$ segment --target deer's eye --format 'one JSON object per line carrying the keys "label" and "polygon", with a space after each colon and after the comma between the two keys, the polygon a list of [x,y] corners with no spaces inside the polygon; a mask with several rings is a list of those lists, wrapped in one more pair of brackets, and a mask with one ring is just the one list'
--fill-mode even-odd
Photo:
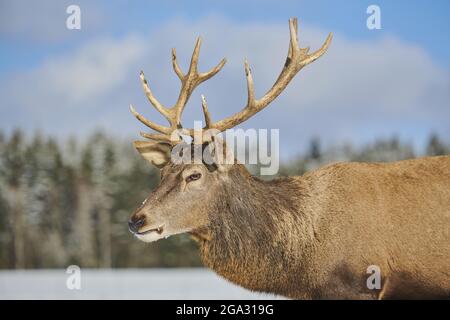
{"label": "deer's eye", "polygon": [[201,173],[194,173],[192,174],[187,177],[186,177],[185,181],[186,179],[186,182],[189,182],[194,181],[200,179],[201,175]]}

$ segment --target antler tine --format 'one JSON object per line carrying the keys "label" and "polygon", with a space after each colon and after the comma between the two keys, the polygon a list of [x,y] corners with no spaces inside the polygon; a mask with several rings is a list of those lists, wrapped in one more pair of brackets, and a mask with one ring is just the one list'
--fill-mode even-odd
{"label": "antler tine", "polygon": [[172,48],[172,62],[173,68],[175,72],[181,81],[183,81],[184,75],[179,66],[177,59],[176,53],[176,49],[174,48]]}
{"label": "antler tine", "polygon": [[182,75],[181,79],[182,83],[182,87],[177,101],[171,109],[175,111],[176,125],[181,126],[180,119],[181,121],[181,115],[194,89],[201,83],[206,80],[207,80],[219,72],[226,63],[226,59],[222,59],[220,63],[216,66],[207,72],[202,73],[198,73],[198,61],[201,44],[201,37],[199,37],[196,42],[194,50],[191,59],[189,70],[187,74],[183,76],[176,60],[176,54],[173,60],[173,64],[175,71],[179,77]]}
{"label": "antler tine", "polygon": [[[290,36],[292,40],[292,35],[291,20],[293,20],[293,25],[295,32],[296,40],[297,38],[298,26],[298,22],[297,18],[294,18],[289,20],[290,30]],[[286,63],[287,63],[289,58],[291,60],[293,51],[292,50],[293,46],[292,45],[292,41],[290,41],[289,45],[289,49]],[[297,41],[298,43],[298,40]]]}
{"label": "antler tine", "polygon": [[200,82],[200,83],[207,80],[217,74],[223,67],[227,61],[226,58],[224,58],[219,62],[220,63],[207,72],[201,73],[199,74]]}
{"label": "antler tine", "polygon": [[296,18],[291,18],[290,20],[289,18],[290,37],[288,54],[284,65],[283,68],[274,84],[274,87],[284,75],[288,66],[292,63],[293,57],[298,55],[297,54],[300,50],[300,54],[305,54],[309,51],[309,47],[303,48],[303,49],[299,47],[298,42],[298,19]]}
{"label": "antler tine", "polygon": [[170,115],[168,109],[161,104],[154,96],[150,88],[149,87],[143,71],[140,72],[140,77],[144,91],[149,101],[155,108],[158,112],[159,112],[170,121]]}
{"label": "antler tine", "polygon": [[170,134],[171,131],[170,128],[159,125],[148,120],[136,111],[132,105],[130,103],[130,110],[133,115],[141,122],[152,129],[161,133],[168,134]]}
{"label": "antler tine", "polygon": [[[159,112],[168,120],[171,125],[170,127],[161,126],[147,119],[136,111],[130,103],[130,111],[140,122],[154,130],[164,134],[170,134],[173,121],[173,117],[169,109],[163,106],[154,96],[150,88],[146,79],[143,71],[141,69],[140,77],[144,92],[149,101],[155,108]],[[158,138],[153,140],[159,140]]]}
{"label": "antler tine", "polygon": [[[181,115],[193,91],[199,84],[217,74],[222,68],[226,62],[226,59],[222,59],[215,67],[208,71],[203,73],[198,73],[198,61],[201,44],[201,38],[199,37],[196,42],[194,50],[191,58],[189,70],[187,74],[183,73],[177,61],[176,49],[172,48],[172,65],[174,70],[182,84],[177,102],[172,107],[168,108],[162,105],[154,96],[150,88],[143,72],[141,70],[140,77],[144,91],[149,101],[170,123],[169,127],[162,126],[152,122],[147,119],[140,114],[130,105],[130,110],[135,117],[144,124],[154,130],[163,134],[141,133],[142,136],[157,141],[171,141],[170,134],[177,129],[182,128],[181,123]],[[185,130],[185,134],[191,134],[193,130]],[[205,104],[206,107],[206,99]]]}
{"label": "antler tine", "polygon": [[327,38],[321,48],[314,52],[314,53],[310,55],[309,54],[307,58],[303,60],[303,64],[305,65],[309,64],[313,62],[322,56],[327,50],[331,42],[333,34],[331,33],[328,34]]}
{"label": "antler tine", "polygon": [[170,137],[169,135],[161,134],[154,134],[150,133],[140,132],[140,135],[143,137],[148,139],[157,141],[166,142],[170,143],[171,141]]}
{"label": "antler tine", "polygon": [[244,61],[244,62],[246,77],[247,82],[248,100],[247,105],[246,107],[250,108],[254,107],[256,100],[255,101],[254,86],[253,79],[249,65],[247,60]]}
{"label": "antler tine", "polygon": [[[197,74],[201,81],[202,82],[209,79],[216,74],[222,69],[226,62],[225,57],[213,68],[207,72]],[[175,72],[182,82],[185,76],[181,70],[178,63],[176,54],[176,50],[174,47],[172,50],[172,60],[173,68]],[[201,43],[201,38],[198,38],[194,51],[193,56],[191,59],[191,68],[194,67],[196,71],[198,64],[198,56]],[[194,61],[194,66],[193,64]]]}
{"label": "antler tine", "polygon": [[191,59],[190,65],[189,69],[188,74],[196,75],[197,73],[198,61],[200,49],[202,42],[202,38],[200,37],[198,37],[195,45]]}
{"label": "antler tine", "polygon": [[290,38],[290,47],[291,59],[295,53],[299,48],[298,43],[298,22],[297,18],[291,18],[290,20],[289,18]]}
{"label": "antler tine", "polygon": [[314,61],[324,54],[328,48],[332,38],[332,33],[330,33],[321,48],[312,54],[308,54],[309,48],[299,48],[297,36],[298,25],[296,17],[289,19],[290,37],[290,42],[289,49],[286,61],[280,74],[274,84],[264,96],[259,99],[255,99],[253,85],[253,81],[250,69],[246,61],[245,66],[248,91],[248,101],[246,106],[240,111],[229,117],[212,124],[211,127],[220,131],[224,131],[237,125],[248,119],[271,103],[274,99],[278,97],[287,86],[294,76],[305,66]]}
{"label": "antler tine", "polygon": [[205,126],[206,128],[210,128],[211,123],[212,123],[210,114],[208,110],[207,103],[204,95],[202,93],[201,97],[202,101],[202,107],[205,119]]}

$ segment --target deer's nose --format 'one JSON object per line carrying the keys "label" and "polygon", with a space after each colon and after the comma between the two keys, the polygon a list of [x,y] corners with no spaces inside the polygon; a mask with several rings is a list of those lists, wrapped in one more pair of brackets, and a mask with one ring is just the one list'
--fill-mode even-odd
{"label": "deer's nose", "polygon": [[131,218],[128,223],[129,229],[132,233],[137,233],[140,227],[144,225],[145,221],[145,217],[141,217],[137,218]]}

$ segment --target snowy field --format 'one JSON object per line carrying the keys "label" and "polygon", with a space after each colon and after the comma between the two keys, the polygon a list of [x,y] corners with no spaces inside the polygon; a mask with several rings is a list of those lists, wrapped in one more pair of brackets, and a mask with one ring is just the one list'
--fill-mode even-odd
{"label": "snowy field", "polygon": [[241,288],[230,283],[208,270],[200,269],[127,269],[111,270],[81,269],[81,290],[69,290],[65,284],[69,276],[64,269],[19,271],[0,271],[0,299],[272,299],[277,297],[266,294],[254,293]]}

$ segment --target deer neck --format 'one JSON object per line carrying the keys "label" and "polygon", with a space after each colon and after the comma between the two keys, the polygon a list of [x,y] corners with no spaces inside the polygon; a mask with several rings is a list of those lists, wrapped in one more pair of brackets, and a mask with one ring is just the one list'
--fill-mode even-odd
{"label": "deer neck", "polygon": [[298,178],[285,178],[267,182],[250,176],[243,167],[230,174],[231,183],[223,190],[223,194],[219,196],[211,214],[211,223],[201,242],[201,254],[205,264],[229,280],[249,289],[254,290],[284,294],[283,288],[287,288],[286,284],[292,281],[302,281],[297,277],[302,277],[302,257],[308,249],[310,222],[301,210],[302,184]]}

